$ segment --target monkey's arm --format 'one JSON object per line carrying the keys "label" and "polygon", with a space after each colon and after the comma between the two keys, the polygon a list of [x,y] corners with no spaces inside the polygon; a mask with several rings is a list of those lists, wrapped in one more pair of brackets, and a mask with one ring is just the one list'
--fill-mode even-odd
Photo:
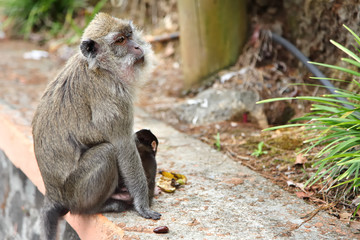
{"label": "monkey's arm", "polygon": [[145,174],[143,169],[141,160],[138,152],[136,147],[135,140],[130,142],[120,149],[118,157],[119,168],[124,179],[125,184],[134,200],[134,208],[139,214],[145,218],[160,219],[161,214],[151,210],[149,206],[148,186]]}

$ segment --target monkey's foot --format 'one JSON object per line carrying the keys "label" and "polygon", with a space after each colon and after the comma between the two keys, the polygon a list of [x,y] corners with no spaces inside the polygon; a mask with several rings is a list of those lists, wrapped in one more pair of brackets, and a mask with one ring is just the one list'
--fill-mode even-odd
{"label": "monkey's foot", "polygon": [[137,209],[137,211],[141,216],[145,218],[150,219],[150,218],[156,220],[160,219],[161,215],[161,214],[148,208],[149,209],[145,209],[141,208],[143,209]]}

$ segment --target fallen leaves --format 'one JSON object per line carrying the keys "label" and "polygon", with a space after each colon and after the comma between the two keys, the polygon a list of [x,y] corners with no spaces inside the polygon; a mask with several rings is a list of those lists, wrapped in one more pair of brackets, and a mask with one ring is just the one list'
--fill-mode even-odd
{"label": "fallen leaves", "polygon": [[305,199],[309,199],[313,194],[314,193],[302,192],[297,192],[295,193],[298,198]]}
{"label": "fallen leaves", "polygon": [[342,211],[339,213],[339,216],[340,220],[345,222],[349,222],[352,216],[352,214],[350,212]]}
{"label": "fallen leaves", "polygon": [[294,165],[296,166],[300,166],[304,165],[307,161],[307,157],[306,159],[302,153],[300,153],[296,155],[296,159]]}
{"label": "fallen leaves", "polygon": [[157,186],[163,191],[167,193],[171,193],[175,191],[179,186],[184,185],[186,184],[187,180],[186,176],[181,174],[172,172],[160,171],[161,177],[157,183]]}
{"label": "fallen leaves", "polygon": [[286,184],[290,187],[296,187],[296,185],[293,181],[289,180],[285,182],[288,183]]}

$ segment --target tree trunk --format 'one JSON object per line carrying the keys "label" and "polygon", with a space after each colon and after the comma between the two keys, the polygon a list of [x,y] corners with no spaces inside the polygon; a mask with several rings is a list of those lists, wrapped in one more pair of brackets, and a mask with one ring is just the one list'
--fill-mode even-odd
{"label": "tree trunk", "polygon": [[184,85],[186,89],[200,85],[202,81],[218,71],[235,63],[246,38],[247,23],[246,8],[246,0],[178,0],[179,15],[180,21],[180,39],[182,62],[182,66],[185,79]]}

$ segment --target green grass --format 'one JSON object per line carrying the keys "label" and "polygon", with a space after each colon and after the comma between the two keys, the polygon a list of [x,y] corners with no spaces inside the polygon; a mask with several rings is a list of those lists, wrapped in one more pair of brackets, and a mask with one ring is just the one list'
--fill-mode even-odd
{"label": "green grass", "polygon": [[215,142],[214,144],[217,150],[220,151],[221,151],[221,143],[220,134],[221,133],[217,132],[217,135],[214,136]]}
{"label": "green grass", "polygon": [[[300,151],[307,153],[316,149],[320,149],[316,154],[314,167],[318,168],[316,172],[306,183],[308,186],[320,181],[323,183],[325,191],[336,188],[339,189],[337,197],[343,199],[350,195],[355,196],[359,193],[360,177],[359,173],[360,165],[360,94],[342,89],[336,88],[336,94],[327,94],[319,97],[305,96],[290,98],[277,98],[260,101],[259,103],[265,103],[283,100],[307,100],[313,102],[310,112],[299,118],[291,120],[295,123],[265,129],[266,131],[289,127],[294,127],[305,126],[307,134],[312,137],[307,140],[308,146]],[[353,51],[334,41],[331,41],[336,47],[348,55],[350,58],[340,58],[348,67],[341,67],[322,63],[312,62],[310,63],[323,67],[331,68],[336,71],[341,71],[354,76],[353,83],[360,88],[360,84],[357,78],[360,74],[360,72],[353,70],[360,68],[360,57],[358,57],[359,51],[356,46]],[[356,43],[360,45],[360,38],[355,33],[345,26],[344,26],[353,36]],[[328,80],[343,81],[338,79],[332,79],[327,78]],[[359,210],[359,205],[355,211]]]}
{"label": "green grass", "polygon": [[76,11],[86,6],[86,0],[0,0],[0,5],[3,9],[3,14],[8,17],[5,23],[5,27],[11,26],[13,33],[17,31],[26,38],[30,35],[31,32],[45,29],[50,31],[54,34],[58,33],[61,29],[61,25],[65,24],[65,17],[70,14],[71,15]]}
{"label": "green grass", "polygon": [[[11,30],[12,35],[13,35],[27,39],[34,32],[45,32],[51,36],[49,37],[55,37],[59,35],[64,35],[70,31],[74,32],[74,39],[68,40],[71,42],[78,40],[82,34],[84,28],[89,23],[96,13],[100,11],[107,1],[107,0],[98,1],[89,14],[86,10],[87,4],[87,0],[0,0],[0,8],[3,10],[3,14],[7,17],[2,27]],[[84,26],[78,26],[74,21],[74,19],[80,11],[84,14],[85,21],[84,22]]]}
{"label": "green grass", "polygon": [[261,142],[259,142],[257,148],[251,155],[252,156],[259,157],[264,154],[265,154],[269,153],[267,151],[263,151],[263,147],[264,143],[263,141]]}

